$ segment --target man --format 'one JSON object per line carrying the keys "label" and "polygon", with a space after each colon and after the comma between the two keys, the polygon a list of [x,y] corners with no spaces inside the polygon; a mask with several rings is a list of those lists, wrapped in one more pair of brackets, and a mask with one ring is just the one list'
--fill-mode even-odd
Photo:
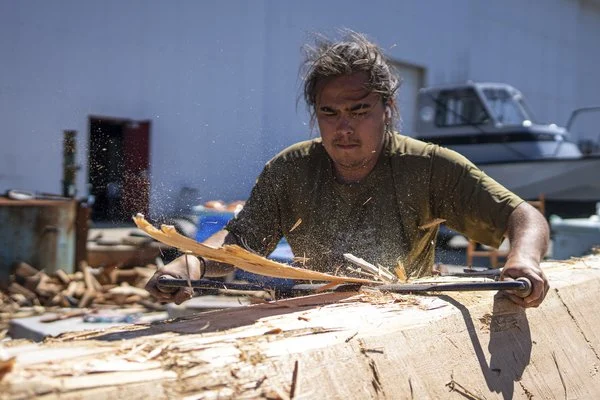
{"label": "man", "polygon": [[[513,301],[525,307],[536,307],[541,303],[548,289],[548,282],[539,265],[548,246],[548,226],[543,216],[531,206],[488,177],[465,158],[450,150],[402,136],[392,130],[398,112],[394,96],[399,85],[398,79],[379,48],[360,34],[349,32],[343,41],[333,42],[321,39],[307,51],[304,96],[312,117],[318,125],[321,138],[292,145],[269,161],[260,175],[244,208],[224,229],[205,243],[216,246],[226,243],[236,243],[266,256],[273,250],[281,238],[285,236],[295,255],[307,259],[304,267],[326,272],[344,271],[343,253],[351,253],[374,264],[380,264],[393,271],[401,263],[410,277],[424,276],[431,273],[438,227],[423,228],[427,223],[439,218],[445,219],[448,226],[480,242],[497,247],[506,235],[512,246],[503,271],[504,277],[528,277],[534,286],[531,295],[524,299],[508,294]],[[157,298],[180,303],[193,295],[189,288],[171,294],[161,292],[156,285],[156,277],[166,274],[181,277],[221,276],[231,271],[233,267],[206,260],[182,256],[156,273],[146,287]]]}

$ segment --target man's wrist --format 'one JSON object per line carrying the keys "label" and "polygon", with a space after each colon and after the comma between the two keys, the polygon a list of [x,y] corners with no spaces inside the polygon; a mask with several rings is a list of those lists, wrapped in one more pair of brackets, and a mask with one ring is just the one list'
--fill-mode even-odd
{"label": "man's wrist", "polygon": [[197,258],[200,262],[200,278],[198,279],[202,279],[205,275],[206,273],[207,265],[206,260],[202,257],[201,256],[197,256]]}
{"label": "man's wrist", "polygon": [[519,249],[511,249],[511,250],[507,257],[506,262],[507,263],[515,265],[521,265],[525,266],[529,265],[533,263],[539,264],[542,259],[539,255],[533,252],[529,251],[523,251]]}

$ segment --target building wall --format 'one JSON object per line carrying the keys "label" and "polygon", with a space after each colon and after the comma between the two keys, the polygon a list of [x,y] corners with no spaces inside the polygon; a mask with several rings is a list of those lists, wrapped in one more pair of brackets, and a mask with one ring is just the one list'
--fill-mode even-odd
{"label": "building wall", "polygon": [[[425,85],[475,80],[507,82],[522,90],[539,120],[564,124],[572,107],[600,103],[600,74],[596,73],[600,60],[600,2],[587,0],[513,0],[501,1],[457,0],[348,2],[339,0],[275,1],[124,1],[110,0],[101,2],[66,0],[54,2],[0,0],[0,191],[15,188],[52,192],[60,192],[62,139],[64,128],[79,131],[78,161],[84,168],[87,163],[88,116],[99,115],[138,120],[151,119],[151,208],[155,214],[171,211],[183,186],[199,189],[200,201],[217,198],[229,200],[246,197],[264,162],[288,144],[313,137],[303,102],[298,100],[302,81],[298,77],[302,46],[313,32],[335,33],[335,27],[348,27],[368,34],[397,62],[423,68]],[[86,168],[78,174],[79,193],[85,194]]]}

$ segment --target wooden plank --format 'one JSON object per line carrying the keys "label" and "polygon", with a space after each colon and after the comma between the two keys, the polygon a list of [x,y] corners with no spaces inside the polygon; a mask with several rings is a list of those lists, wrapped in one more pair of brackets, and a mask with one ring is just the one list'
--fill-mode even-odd
{"label": "wooden plank", "polygon": [[424,296],[360,293],[327,293],[227,310],[202,313],[189,318],[150,325],[135,325],[103,331],[67,334],[41,344],[7,348],[7,357],[16,356],[16,364],[0,383],[0,399],[18,399],[27,395],[79,398],[119,397],[122,393],[144,393],[144,399],[175,398],[261,398],[447,398],[451,399],[542,398],[600,398],[599,320],[600,255],[569,263],[548,263],[544,266],[552,287],[544,303],[537,309],[524,310],[493,291]]}

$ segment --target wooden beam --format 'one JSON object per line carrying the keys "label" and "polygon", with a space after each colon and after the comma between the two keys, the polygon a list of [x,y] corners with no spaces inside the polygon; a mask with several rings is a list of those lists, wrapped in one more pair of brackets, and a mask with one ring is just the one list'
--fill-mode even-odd
{"label": "wooden beam", "polygon": [[524,310],[493,291],[422,296],[361,293],[326,293],[233,309],[201,313],[187,319],[99,331],[72,333],[39,344],[5,348],[6,357],[16,357],[16,362],[0,383],[0,399],[13,399],[36,396],[68,398],[117,398],[124,393],[142,395],[146,399],[179,398],[410,398],[600,398],[600,330],[598,293],[600,289],[600,255],[570,262],[545,263],[544,268],[551,282],[551,289],[540,308]]}

